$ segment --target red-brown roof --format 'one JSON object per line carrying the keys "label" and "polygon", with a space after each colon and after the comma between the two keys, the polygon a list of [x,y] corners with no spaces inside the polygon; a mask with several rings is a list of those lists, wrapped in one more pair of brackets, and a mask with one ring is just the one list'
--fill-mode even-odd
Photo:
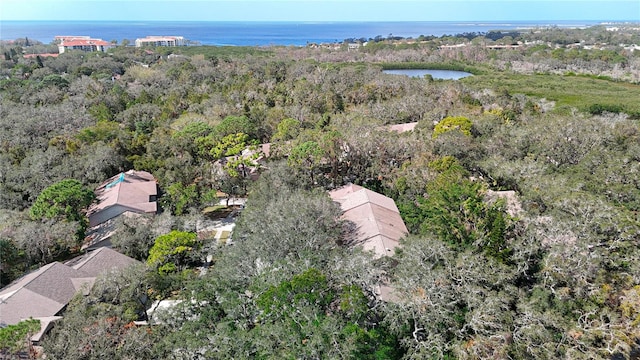
{"label": "red-brown roof", "polygon": [[100,39],[74,39],[76,38],[69,40],[65,40],[60,44],[65,47],[80,46],[109,46],[112,44],[108,42]]}

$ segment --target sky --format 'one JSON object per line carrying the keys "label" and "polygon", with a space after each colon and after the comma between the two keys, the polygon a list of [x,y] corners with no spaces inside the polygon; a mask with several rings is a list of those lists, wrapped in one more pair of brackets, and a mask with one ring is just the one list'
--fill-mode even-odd
{"label": "sky", "polygon": [[403,21],[504,21],[537,20],[571,20],[640,21],[640,0],[430,0],[226,0],[0,0],[0,20],[52,20],[69,21],[78,20],[175,21]]}

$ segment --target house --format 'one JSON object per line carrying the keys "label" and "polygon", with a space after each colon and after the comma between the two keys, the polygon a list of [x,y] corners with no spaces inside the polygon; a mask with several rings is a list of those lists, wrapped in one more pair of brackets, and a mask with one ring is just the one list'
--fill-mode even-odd
{"label": "house", "polygon": [[142,171],[129,170],[113,177],[106,181],[96,188],[95,192],[97,200],[88,210],[89,224],[90,227],[95,227],[128,211],[135,213],[148,213],[155,214],[157,211],[157,201],[158,192],[157,183],[154,177],[148,172]]}
{"label": "house", "polygon": [[365,251],[373,251],[376,257],[389,256],[394,254],[394,250],[399,244],[399,240],[406,235],[408,231],[401,217],[395,202],[390,198],[357,185],[351,184],[328,193],[335,202],[339,203],[343,212],[342,218],[354,224],[355,230],[351,243],[358,245],[362,245]]}
{"label": "house", "polygon": [[408,132],[414,130],[418,123],[419,122],[409,122],[411,123],[397,124],[389,125],[387,128],[388,130],[393,131],[400,133]]}
{"label": "house", "polygon": [[16,324],[21,321],[30,318],[41,320],[41,331],[32,337],[32,342],[38,343],[45,332],[51,327],[53,322],[58,320],[69,302],[80,290],[87,295],[97,276],[111,270],[124,268],[139,262],[115,251],[107,248],[102,248],[73,259],[65,263],[55,262],[46,265],[31,273],[27,274],[0,290],[0,326]]}
{"label": "house", "polygon": [[186,46],[187,43],[183,36],[148,36],[144,38],[139,38],[135,40],[135,47],[154,46],[163,46],[167,47]]}
{"label": "house", "polygon": [[90,276],[94,278],[105,272],[116,269],[121,269],[140,262],[136,260],[109,248],[101,248],[90,252],[72,259],[64,263],[65,265]]}
{"label": "house", "polygon": [[250,178],[254,181],[258,179],[260,171],[264,167],[266,160],[270,155],[271,143],[263,143],[265,144],[260,144],[256,147],[249,147],[243,150],[240,155],[241,157],[250,161],[250,164],[247,169],[243,169],[245,176]]}
{"label": "house", "polygon": [[89,52],[97,52],[95,51],[105,52],[114,45],[108,42],[101,39],[94,39],[87,36],[57,36],[54,38],[54,42],[58,43],[58,50],[60,54],[61,54],[68,50],[79,50]]}
{"label": "house", "polygon": [[66,40],[67,41],[69,41],[75,39],[82,39],[87,40],[91,39],[90,36],[78,35],[59,35],[54,37],[54,43],[59,44]]}
{"label": "house", "polygon": [[36,318],[55,316],[62,312],[73,296],[85,286],[89,287],[93,284],[94,278],[84,272],[65,265],[59,262],[55,262],[44,266],[39,269],[20,278],[0,291],[0,324],[12,325],[30,317]]}

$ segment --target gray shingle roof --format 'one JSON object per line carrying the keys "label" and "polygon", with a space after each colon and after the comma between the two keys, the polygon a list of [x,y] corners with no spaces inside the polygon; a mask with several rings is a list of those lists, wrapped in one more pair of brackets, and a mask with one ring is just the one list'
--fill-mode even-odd
{"label": "gray shingle roof", "polygon": [[91,276],[95,277],[104,272],[116,269],[124,268],[138,262],[138,261],[109,248],[103,247],[67,262],[66,265],[83,272]]}
{"label": "gray shingle roof", "polygon": [[138,261],[107,248],[102,248],[74,259],[64,264],[59,262],[50,263],[33,272],[29,273],[0,290],[0,324],[15,324],[30,317],[37,318],[47,317],[56,315],[63,310],[76,293],[82,289],[85,294],[93,284],[95,277],[104,272],[117,268],[124,268]]}
{"label": "gray shingle roof", "polygon": [[24,319],[31,317],[53,316],[63,309],[75,294],[82,282],[75,282],[71,279],[91,277],[83,271],[71,268],[59,262],[53,262],[19,279],[0,291],[0,323],[11,324],[17,323]]}

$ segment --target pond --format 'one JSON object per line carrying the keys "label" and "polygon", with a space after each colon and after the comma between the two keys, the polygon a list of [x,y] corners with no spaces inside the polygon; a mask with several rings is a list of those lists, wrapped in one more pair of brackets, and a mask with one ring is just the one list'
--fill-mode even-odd
{"label": "pond", "polygon": [[472,76],[472,74],[467,72],[462,71],[448,70],[440,70],[418,69],[398,69],[394,70],[383,70],[384,73],[388,74],[401,75],[405,75],[411,77],[423,77],[426,75],[430,75],[434,79],[457,80],[465,77]]}

